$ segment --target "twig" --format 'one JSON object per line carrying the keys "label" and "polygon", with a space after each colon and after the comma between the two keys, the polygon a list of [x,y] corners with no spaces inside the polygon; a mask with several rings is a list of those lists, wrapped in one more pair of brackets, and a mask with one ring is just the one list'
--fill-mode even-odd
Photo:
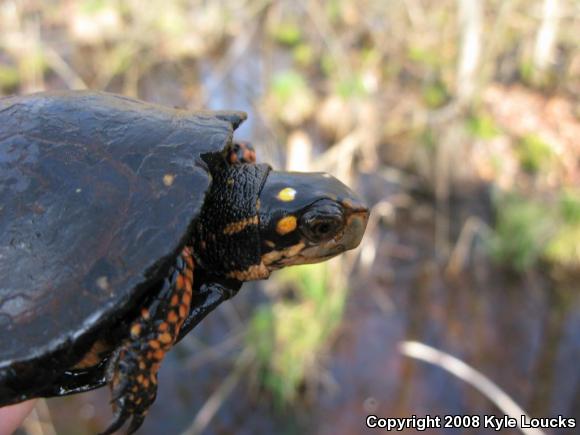
{"label": "twig", "polygon": [[446,353],[419,342],[411,341],[400,342],[399,348],[401,353],[409,357],[421,360],[438,366],[471,385],[489,399],[505,414],[514,419],[518,422],[518,428],[526,435],[546,435],[543,431],[533,428],[527,428],[521,427],[521,416],[525,416],[529,418],[523,409],[491,380],[475,369],[471,367],[462,361]]}
{"label": "twig", "polygon": [[[260,19],[254,19],[253,22],[246,31],[236,38],[214,70],[211,75],[212,81],[207,87],[201,106],[205,107],[211,99],[214,94],[250,47],[252,41],[261,25]],[[255,8],[252,12],[252,17],[259,16],[270,4],[271,0],[262,0]]]}
{"label": "twig", "polygon": [[213,393],[198,412],[192,423],[181,435],[198,435],[206,428],[227,398],[232,392],[244,373],[250,365],[253,358],[253,352],[247,349],[240,355],[235,368]]}
{"label": "twig", "polygon": [[234,335],[230,335],[224,340],[218,344],[201,349],[196,349],[202,346],[191,346],[196,348],[192,352],[195,356],[190,359],[187,363],[187,367],[192,370],[195,370],[203,365],[223,357],[228,351],[232,350],[241,343],[244,333],[238,333]]}
{"label": "twig", "polygon": [[459,58],[458,73],[458,85],[457,94],[460,101],[469,101],[475,92],[476,76],[480,61],[481,49],[482,45],[483,9],[481,0],[458,0],[459,6],[459,15],[461,31],[461,50]]}
{"label": "twig", "polygon": [[462,228],[459,238],[451,254],[445,273],[450,276],[456,276],[464,267],[468,258],[471,245],[476,235],[482,233],[488,234],[490,230],[489,226],[479,218],[475,216],[470,216],[466,221]]}
{"label": "twig", "polygon": [[559,24],[559,0],[544,0],[541,25],[537,34],[534,50],[534,66],[540,71],[545,71],[554,60],[554,52],[556,47],[556,43]]}
{"label": "twig", "polygon": [[364,133],[356,129],[330,148],[313,162],[313,169],[318,170],[326,170],[334,166],[338,160],[351,160],[349,157],[353,155],[358,149],[364,138]]}
{"label": "twig", "polygon": [[[360,252],[360,262],[363,273],[368,272],[376,257],[378,241],[375,232],[381,220],[385,219],[392,222],[395,217],[395,210],[392,203],[389,201],[384,200],[374,205],[371,211],[367,227],[367,237],[364,238],[360,248],[357,252]],[[352,267],[348,269],[350,273]]]}
{"label": "twig", "polygon": [[305,11],[309,17],[320,37],[339,66],[335,70],[340,79],[344,79],[352,75],[352,69],[349,58],[340,43],[341,39],[335,33],[330,26],[318,1],[306,1],[302,0],[298,2]]}

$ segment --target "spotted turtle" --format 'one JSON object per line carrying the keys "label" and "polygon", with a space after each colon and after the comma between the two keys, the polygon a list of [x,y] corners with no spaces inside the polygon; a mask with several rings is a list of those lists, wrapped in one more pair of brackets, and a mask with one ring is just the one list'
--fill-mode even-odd
{"label": "spotted turtle", "polygon": [[290,265],[323,261],[360,244],[369,212],[354,192],[329,174],[278,172],[266,164],[257,164],[252,146],[233,141],[233,132],[247,116],[241,111],[189,111],[172,109],[113,94],[87,91],[66,91],[0,98],[0,407],[36,397],[58,396],[87,391],[107,384],[111,388],[114,420],[103,433],[111,434],[128,422],[128,434],[138,429],[156,396],[158,370],[166,352],[220,303],[236,294],[244,281],[268,278],[272,271]]}

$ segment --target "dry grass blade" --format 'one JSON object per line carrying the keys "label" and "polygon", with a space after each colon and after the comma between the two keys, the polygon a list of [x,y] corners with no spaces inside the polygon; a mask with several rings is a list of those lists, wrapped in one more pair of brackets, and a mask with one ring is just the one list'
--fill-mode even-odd
{"label": "dry grass blade", "polygon": [[35,407],[23,423],[23,428],[28,435],[57,435],[50,412],[45,399],[37,400]]}
{"label": "dry grass blade", "polygon": [[516,403],[502,390],[488,378],[478,371],[460,360],[446,353],[424,344],[412,341],[405,341],[400,344],[400,351],[406,356],[424,361],[438,366],[471,385],[488,398],[505,414],[517,420],[519,429],[526,435],[546,435],[543,431],[533,428],[525,428],[520,426],[520,420],[522,415],[528,417],[524,410]]}
{"label": "dry grass blade", "polygon": [[70,89],[87,89],[88,87],[84,81],[64,59],[57,51],[45,45],[43,48],[44,56],[49,67],[60,77],[61,77]]}
{"label": "dry grass blade", "polygon": [[198,344],[192,344],[188,345],[190,353],[194,356],[187,363],[189,369],[194,370],[219,359],[222,359],[226,357],[227,353],[240,346],[244,333],[239,333],[228,336],[225,340],[215,345],[209,346],[202,346]]}

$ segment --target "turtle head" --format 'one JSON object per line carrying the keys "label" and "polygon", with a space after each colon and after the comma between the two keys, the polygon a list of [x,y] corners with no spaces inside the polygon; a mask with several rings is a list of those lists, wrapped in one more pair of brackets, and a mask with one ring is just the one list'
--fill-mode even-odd
{"label": "turtle head", "polygon": [[273,270],[292,265],[321,262],[359,245],[365,230],[369,211],[354,192],[335,178],[325,173],[303,173],[271,171],[269,166],[256,164],[242,164],[211,167],[213,180],[199,217],[195,222],[193,240],[194,254],[199,265],[212,274],[243,281],[267,278]]}
{"label": "turtle head", "polygon": [[334,177],[325,173],[304,173],[271,171],[259,195],[259,231],[261,247],[261,263],[270,271],[287,266],[321,262],[358,246],[364,234],[369,214],[368,209],[354,192]]}

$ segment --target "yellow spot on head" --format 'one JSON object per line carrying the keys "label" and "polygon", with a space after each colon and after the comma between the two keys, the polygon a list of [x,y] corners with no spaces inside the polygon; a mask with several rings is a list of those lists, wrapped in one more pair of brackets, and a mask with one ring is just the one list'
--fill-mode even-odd
{"label": "yellow spot on head", "polygon": [[175,178],[175,175],[171,174],[168,173],[163,176],[163,183],[166,187],[170,187],[173,183]]}
{"label": "yellow spot on head", "polygon": [[291,215],[283,218],[278,221],[276,226],[276,230],[278,234],[283,235],[287,234],[295,230],[297,225],[297,221],[295,216]]}
{"label": "yellow spot on head", "polygon": [[296,190],[292,188],[288,187],[283,189],[278,193],[277,198],[282,201],[287,202],[293,201],[296,195]]}

